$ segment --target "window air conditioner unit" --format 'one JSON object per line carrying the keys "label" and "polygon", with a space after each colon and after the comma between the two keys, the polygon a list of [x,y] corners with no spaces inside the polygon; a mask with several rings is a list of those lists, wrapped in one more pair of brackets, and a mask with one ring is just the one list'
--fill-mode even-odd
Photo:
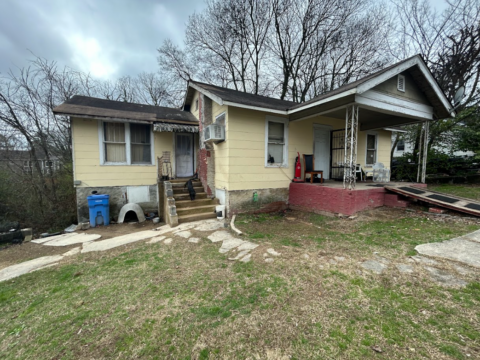
{"label": "window air conditioner unit", "polygon": [[211,124],[206,127],[204,131],[204,137],[206,142],[211,142],[218,143],[224,141],[225,141],[225,130],[224,126],[217,124]]}

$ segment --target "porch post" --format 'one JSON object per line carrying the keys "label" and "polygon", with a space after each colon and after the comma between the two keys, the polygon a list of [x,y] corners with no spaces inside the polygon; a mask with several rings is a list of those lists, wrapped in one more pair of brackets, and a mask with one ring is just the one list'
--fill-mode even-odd
{"label": "porch post", "polygon": [[354,104],[346,107],[345,139],[344,166],[344,189],[348,188],[350,190],[355,188],[356,180],[357,147],[358,129],[358,107]]}
{"label": "porch post", "polygon": [[429,122],[425,120],[425,125],[423,145],[424,145],[423,150],[422,173],[421,182],[424,183],[426,182],[426,169],[427,161],[428,147],[429,127]]}

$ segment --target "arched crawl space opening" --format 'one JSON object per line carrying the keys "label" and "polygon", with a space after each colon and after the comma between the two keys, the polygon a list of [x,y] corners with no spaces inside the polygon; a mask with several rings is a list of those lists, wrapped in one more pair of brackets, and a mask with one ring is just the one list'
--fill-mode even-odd
{"label": "arched crawl space opening", "polygon": [[120,211],[118,218],[118,223],[123,223],[125,220],[127,213],[131,212],[132,211],[135,213],[138,220],[138,222],[143,222],[146,220],[145,217],[143,210],[138,204],[134,203],[130,203],[125,205],[124,205]]}

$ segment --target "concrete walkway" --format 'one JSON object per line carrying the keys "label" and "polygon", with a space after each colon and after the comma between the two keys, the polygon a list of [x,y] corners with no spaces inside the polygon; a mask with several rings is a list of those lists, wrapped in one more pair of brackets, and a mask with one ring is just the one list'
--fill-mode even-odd
{"label": "concrete walkway", "polygon": [[214,219],[182,224],[174,228],[167,225],[158,228],[154,230],[141,231],[119,236],[104,240],[94,241],[100,238],[101,235],[80,233],[74,233],[64,234],[48,238],[34,240],[33,242],[41,245],[50,246],[65,246],[75,244],[81,244],[81,247],[74,248],[61,255],[47,256],[17,264],[0,270],[0,282],[11,279],[36,270],[55,265],[65,257],[77,255],[81,253],[104,251],[143,240],[150,239],[147,243],[151,244],[158,243],[171,244],[173,241],[186,240],[190,243],[199,243],[200,239],[192,236],[192,233],[188,230],[194,230],[208,233],[207,236],[212,243],[220,242],[222,243],[219,249],[219,253],[227,253],[233,251],[238,251],[237,255],[228,259],[233,260],[238,260],[244,262],[250,261],[251,257],[250,251],[254,250],[258,245],[235,237],[228,232],[220,229],[224,229],[224,222]]}
{"label": "concrete walkway", "polygon": [[415,249],[419,254],[427,256],[443,258],[443,259],[452,260],[474,267],[480,268],[480,230],[474,232],[457,238],[437,243],[429,243],[416,246]]}

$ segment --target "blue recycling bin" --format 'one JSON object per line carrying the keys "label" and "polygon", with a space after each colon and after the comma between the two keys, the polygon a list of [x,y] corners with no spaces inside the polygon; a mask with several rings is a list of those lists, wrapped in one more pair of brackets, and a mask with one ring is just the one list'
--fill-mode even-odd
{"label": "blue recycling bin", "polygon": [[89,214],[90,226],[93,227],[101,225],[109,225],[109,195],[103,194],[96,195],[91,195],[87,197],[88,204],[89,208]]}

